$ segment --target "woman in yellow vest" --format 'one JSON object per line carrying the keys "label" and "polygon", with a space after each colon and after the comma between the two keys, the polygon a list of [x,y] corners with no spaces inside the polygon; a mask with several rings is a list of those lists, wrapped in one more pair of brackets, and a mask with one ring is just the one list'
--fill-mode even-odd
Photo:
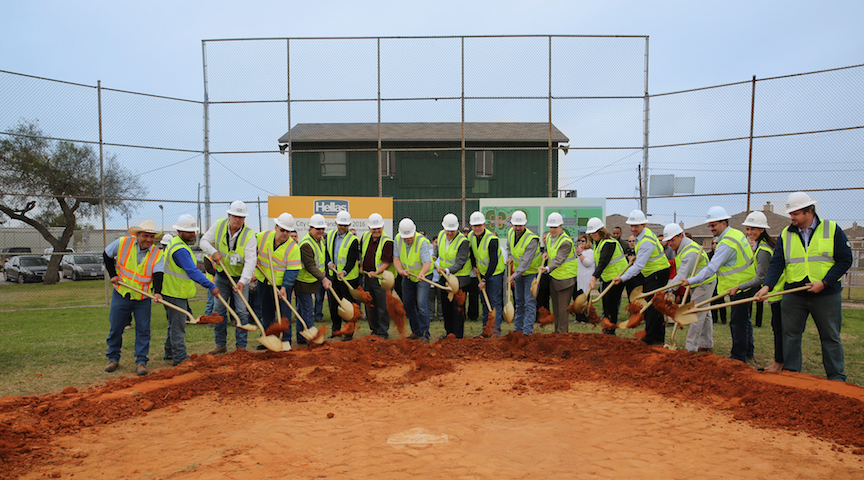
{"label": "woman in yellow vest", "polygon": [[[767,217],[761,212],[755,211],[748,214],[742,225],[746,227],[746,235],[754,252],[755,271],[756,275],[753,279],[741,285],[732,288],[730,294],[734,295],[738,290],[743,291],[752,288],[760,288],[765,280],[775,244],[775,240],[767,234],[766,229],[770,228],[767,222]],[[778,327],[773,329],[775,340],[775,360],[770,367],[770,371],[782,371],[782,328],[779,324],[781,319],[780,315],[779,298],[771,298],[775,300],[777,312],[775,316],[772,306],[772,328],[776,320]],[[758,302],[757,307],[757,317],[754,323],[755,327],[761,327],[762,302]]]}
{"label": "woman in yellow vest", "polygon": [[546,226],[550,229],[546,244],[548,260],[548,265],[537,269],[540,274],[548,272],[551,278],[550,287],[551,304],[555,318],[554,327],[556,333],[567,333],[569,329],[568,321],[569,317],[566,309],[569,304],[578,269],[576,251],[571,238],[563,229],[563,216],[557,212],[553,212],[548,215]]}
{"label": "woman in yellow vest", "polygon": [[[670,271],[670,264],[665,255],[665,250],[654,233],[645,226],[648,222],[644,213],[638,209],[630,212],[628,219],[625,223],[629,225],[632,233],[636,240],[636,257],[633,263],[618,277],[613,280],[616,284],[625,283],[632,280],[630,289],[641,284],[644,292],[651,291],[659,288],[667,284]],[[645,311],[645,336],[641,340],[650,345],[663,345],[665,341],[665,322],[662,315],[651,306]],[[645,299],[649,302],[653,299],[649,297]]]}
{"label": "woman in yellow vest", "polygon": [[[619,276],[626,268],[628,263],[619,241],[615,239],[605,227],[604,223],[598,217],[593,217],[588,220],[586,231],[591,237],[595,244],[593,251],[595,267],[587,291],[593,290],[597,280],[601,280],[600,290],[605,290],[615,277]],[[610,323],[617,324],[620,305],[621,295],[624,289],[624,283],[613,285],[602,299],[602,316],[609,319]],[[615,335],[615,329],[603,331],[607,334]]]}

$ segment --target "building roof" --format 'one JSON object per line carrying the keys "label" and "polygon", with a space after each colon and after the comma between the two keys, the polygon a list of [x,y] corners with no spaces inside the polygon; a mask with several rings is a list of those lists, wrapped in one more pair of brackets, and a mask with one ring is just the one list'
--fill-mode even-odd
{"label": "building roof", "polygon": [[[526,122],[479,122],[465,124],[465,142],[549,142],[549,124],[541,122],[532,123]],[[328,123],[324,124],[296,124],[290,132],[292,142],[378,142],[378,123]],[[385,142],[438,142],[445,141],[462,142],[462,124],[458,122],[443,123],[381,123],[381,140]],[[553,144],[570,141],[567,137],[553,125],[551,134]],[[288,142],[288,132],[279,139],[280,144]]]}
{"label": "building roof", "polygon": [[844,232],[850,240],[857,240],[864,239],[864,227],[860,226],[857,222],[853,222],[853,224],[851,228],[844,230]]}

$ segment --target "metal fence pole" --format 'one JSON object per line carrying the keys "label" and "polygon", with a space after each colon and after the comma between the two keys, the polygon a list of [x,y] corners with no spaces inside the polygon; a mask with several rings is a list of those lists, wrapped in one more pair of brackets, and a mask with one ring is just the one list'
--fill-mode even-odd
{"label": "metal fence pole", "polygon": [[381,124],[381,63],[380,42],[380,38],[377,38],[377,103],[377,112],[378,118],[377,127],[378,131],[377,136],[377,145],[378,167],[377,179],[378,187],[378,196],[383,198],[383,181],[381,173],[382,171],[382,153]]}
{"label": "metal fence pole", "polygon": [[203,70],[204,92],[203,112],[204,128],[204,163],[205,197],[205,209],[206,225],[205,232],[209,230],[211,214],[210,207],[211,196],[210,195],[209,146],[209,99],[207,75],[206,48],[206,42],[202,41],[202,60]]}
{"label": "metal fence pole", "polygon": [[557,196],[556,188],[553,188],[552,175],[553,175],[552,156],[552,38],[550,35],[548,38],[548,141],[547,145],[548,151],[548,189],[549,197],[553,197]]}
{"label": "metal fence pole", "polygon": [[292,161],[292,151],[291,128],[291,95],[290,56],[290,39],[286,39],[286,71],[287,81],[286,85],[287,93],[287,111],[288,133],[288,145],[287,149],[288,161],[289,189],[289,196],[293,194],[293,175],[291,171]]}
{"label": "metal fence pole", "polygon": [[[100,199],[102,220],[103,251],[107,246],[107,232],[105,202],[104,162],[104,148],[102,122],[101,80],[97,80],[97,95],[98,117],[99,141],[100,175]],[[110,280],[106,274],[104,278],[105,295],[106,305],[110,305]]]}
{"label": "metal fence pole", "polygon": [[465,37],[461,37],[461,218],[464,226],[466,220],[466,179],[465,124]]}
{"label": "metal fence pole", "polygon": [[752,175],[752,165],[753,143],[754,124],[755,102],[756,76],[753,74],[752,81],[751,107],[749,142],[748,163],[747,191],[746,200],[746,212],[750,212],[751,187]]}
{"label": "metal fence pole", "polygon": [[642,175],[640,187],[640,203],[641,209],[647,216],[648,176],[649,137],[649,37],[645,36],[645,65],[644,69],[645,73],[644,88],[644,125],[643,132],[644,136],[643,143],[643,156]]}

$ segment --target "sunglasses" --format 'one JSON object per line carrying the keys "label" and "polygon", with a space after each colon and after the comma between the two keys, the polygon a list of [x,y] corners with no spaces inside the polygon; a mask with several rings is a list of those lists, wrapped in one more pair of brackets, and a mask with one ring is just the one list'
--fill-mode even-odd
{"label": "sunglasses", "polygon": [[318,230],[325,230],[325,227],[311,227],[311,229]]}

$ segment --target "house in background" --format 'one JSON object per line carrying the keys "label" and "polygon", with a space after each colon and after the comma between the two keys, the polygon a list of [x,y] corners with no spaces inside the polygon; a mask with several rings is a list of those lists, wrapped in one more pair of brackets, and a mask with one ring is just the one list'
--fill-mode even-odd
{"label": "house in background", "polygon": [[[279,139],[281,149],[290,148],[290,195],[327,196],[388,196],[394,199],[394,224],[407,217],[414,220],[418,228],[431,236],[440,231],[443,215],[454,212],[465,226],[469,222],[462,212],[462,159],[463,123],[380,123],[381,169],[378,161],[379,123],[314,124],[298,124]],[[465,216],[479,209],[479,198],[546,197],[558,195],[558,147],[569,139],[550,123],[464,123],[465,159]]]}

